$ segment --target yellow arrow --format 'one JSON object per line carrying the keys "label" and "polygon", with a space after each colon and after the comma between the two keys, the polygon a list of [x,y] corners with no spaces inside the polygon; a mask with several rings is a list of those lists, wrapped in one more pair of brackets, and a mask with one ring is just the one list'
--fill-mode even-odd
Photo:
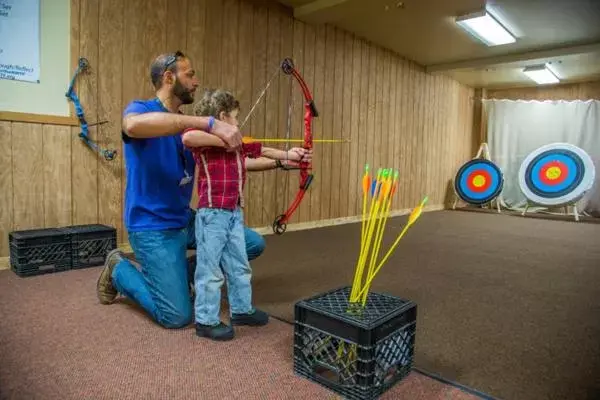
{"label": "yellow arrow", "polygon": [[[302,139],[291,139],[269,138],[261,138],[243,137],[243,143],[251,143],[261,141],[259,142],[272,143],[290,143],[288,142],[297,143],[301,143],[305,141]],[[314,139],[313,142],[316,143],[337,143],[350,142],[350,140],[342,139]]]}

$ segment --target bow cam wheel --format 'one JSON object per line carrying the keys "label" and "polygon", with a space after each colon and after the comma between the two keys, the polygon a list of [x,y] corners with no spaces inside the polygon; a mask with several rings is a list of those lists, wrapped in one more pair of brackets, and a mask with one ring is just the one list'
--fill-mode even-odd
{"label": "bow cam wheel", "polygon": [[285,58],[282,62],[281,67],[284,73],[288,74],[289,75],[291,74],[294,68],[294,66],[293,61],[289,58]]}
{"label": "bow cam wheel", "polygon": [[85,57],[84,59],[83,57],[79,59],[79,67],[83,70],[87,69],[89,66],[89,62]]}
{"label": "bow cam wheel", "polygon": [[285,222],[281,222],[284,220],[285,215],[279,215],[275,220],[272,227],[273,227],[273,232],[276,234],[280,235],[284,233],[286,231],[287,225]]}
{"label": "bow cam wheel", "polygon": [[111,161],[114,159],[117,152],[115,151],[105,150],[103,153],[104,157],[107,161]]}

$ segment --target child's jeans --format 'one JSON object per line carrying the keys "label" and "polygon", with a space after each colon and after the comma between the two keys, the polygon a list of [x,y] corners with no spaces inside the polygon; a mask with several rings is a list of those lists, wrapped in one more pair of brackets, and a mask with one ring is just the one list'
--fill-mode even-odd
{"label": "child's jeans", "polygon": [[196,219],[197,263],[194,277],[195,293],[195,322],[204,325],[217,325],[220,321],[221,290],[225,277],[227,280],[227,290],[231,314],[248,313],[252,311],[251,269],[248,260],[246,251],[242,210],[238,208],[233,210],[202,208],[197,210]]}

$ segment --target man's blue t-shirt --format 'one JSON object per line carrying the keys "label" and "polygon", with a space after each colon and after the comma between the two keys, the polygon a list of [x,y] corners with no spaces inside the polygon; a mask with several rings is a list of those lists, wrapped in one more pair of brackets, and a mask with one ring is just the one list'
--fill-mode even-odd
{"label": "man's blue t-shirt", "polygon": [[[182,143],[181,134],[154,138],[132,138],[123,133],[126,174],[126,182],[124,216],[124,221],[126,229],[131,232],[140,231],[169,229],[186,227],[190,217],[189,205],[193,191],[195,164],[192,153]],[[124,111],[124,116],[131,113],[168,112],[157,98],[149,100],[133,100]]]}

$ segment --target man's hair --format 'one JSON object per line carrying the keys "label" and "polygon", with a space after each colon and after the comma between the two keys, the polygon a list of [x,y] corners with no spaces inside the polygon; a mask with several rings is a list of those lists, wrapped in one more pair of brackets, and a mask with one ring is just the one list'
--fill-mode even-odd
{"label": "man's hair", "polygon": [[220,89],[206,89],[203,96],[194,106],[193,109],[194,114],[198,116],[211,116],[218,118],[221,112],[228,114],[235,110],[240,108],[239,101],[230,92]]}
{"label": "man's hair", "polygon": [[177,61],[187,58],[180,50],[175,52],[162,54],[155,58],[151,65],[150,70],[150,75],[151,81],[155,89],[159,89],[162,85],[162,77],[166,71],[170,71],[175,74],[177,71]]}

